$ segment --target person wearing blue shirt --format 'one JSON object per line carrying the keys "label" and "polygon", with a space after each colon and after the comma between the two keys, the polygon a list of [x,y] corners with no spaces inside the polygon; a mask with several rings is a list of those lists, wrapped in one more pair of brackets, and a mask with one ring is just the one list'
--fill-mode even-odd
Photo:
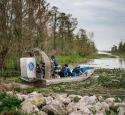
{"label": "person wearing blue shirt", "polygon": [[72,68],[67,65],[69,64],[65,64],[64,67],[66,67],[66,69],[69,77],[70,76],[72,75]]}

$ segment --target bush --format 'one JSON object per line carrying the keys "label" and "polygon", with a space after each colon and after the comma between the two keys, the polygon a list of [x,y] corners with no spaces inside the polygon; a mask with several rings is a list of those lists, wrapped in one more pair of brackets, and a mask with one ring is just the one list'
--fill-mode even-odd
{"label": "bush", "polygon": [[98,83],[104,85],[102,84],[106,84],[111,81],[111,77],[106,75],[103,75],[98,78]]}
{"label": "bush", "polygon": [[18,114],[19,113],[18,110],[21,106],[22,100],[17,99],[16,97],[12,96],[9,95],[4,92],[0,92],[0,113],[5,114],[13,114],[11,113],[16,114],[14,113]]}

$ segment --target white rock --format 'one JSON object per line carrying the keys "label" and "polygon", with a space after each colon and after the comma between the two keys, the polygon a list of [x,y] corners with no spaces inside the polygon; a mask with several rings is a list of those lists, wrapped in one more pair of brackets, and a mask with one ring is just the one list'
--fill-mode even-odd
{"label": "white rock", "polygon": [[109,105],[105,102],[101,102],[102,107],[104,110],[108,110],[109,109]]}
{"label": "white rock", "polygon": [[115,103],[114,106],[125,107],[125,103],[123,102],[121,103]]}
{"label": "white rock", "polygon": [[125,107],[119,107],[119,114],[117,115],[125,115]]}
{"label": "white rock", "polygon": [[108,98],[104,101],[110,106],[112,106],[114,103],[115,99],[113,98]]}
{"label": "white rock", "polygon": [[97,98],[94,94],[94,96],[90,96],[89,99],[89,104],[95,104],[97,102]]}
{"label": "white rock", "polygon": [[98,114],[102,109],[102,104],[99,102],[98,101],[95,105],[95,109]]}
{"label": "white rock", "polygon": [[84,115],[82,111],[73,111],[73,112],[68,115]]}
{"label": "white rock", "polygon": [[44,95],[37,95],[35,96],[30,99],[32,103],[33,104],[37,106],[40,106],[45,104],[45,100],[43,96]]}
{"label": "white rock", "polygon": [[39,111],[38,115],[49,115],[43,111]]}
{"label": "white rock", "polygon": [[67,108],[68,113],[72,113],[73,112],[74,114],[74,111],[78,111],[78,110],[82,112],[84,114],[91,114],[92,112],[88,109],[92,107],[91,105],[86,106],[85,103],[79,103],[81,102],[76,103],[72,102],[68,104],[70,105],[67,106]]}
{"label": "white rock", "polygon": [[38,108],[36,107],[38,106],[33,105],[29,100],[25,100],[22,104],[21,110],[29,114],[35,112],[39,112]]}
{"label": "white rock", "polygon": [[50,96],[46,97],[45,96],[45,101],[46,105],[50,104],[51,102],[52,104],[53,98]]}
{"label": "white rock", "polygon": [[76,103],[72,102],[71,103],[70,102],[66,108],[68,112],[68,113],[72,113],[73,111],[77,111]]}
{"label": "white rock", "polygon": [[67,94],[57,94],[55,98],[55,100],[61,101],[61,102],[65,104],[69,104],[71,101],[71,100],[68,96],[67,98]]}
{"label": "white rock", "polygon": [[63,103],[57,100],[53,100],[52,103],[49,104],[44,106],[42,109],[44,112],[49,113],[53,113],[55,115],[66,115],[67,113],[67,111]]}
{"label": "white rock", "polygon": [[91,105],[96,103],[97,101],[97,97],[95,96],[89,96],[91,97],[87,96],[85,96],[81,98],[79,102],[81,103],[85,103],[85,105]]}

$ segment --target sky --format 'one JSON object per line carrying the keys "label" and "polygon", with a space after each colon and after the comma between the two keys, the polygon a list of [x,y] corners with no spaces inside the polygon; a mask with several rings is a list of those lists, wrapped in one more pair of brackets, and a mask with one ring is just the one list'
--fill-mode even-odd
{"label": "sky", "polygon": [[124,41],[125,41],[125,0],[47,0],[50,4],[52,6],[57,6],[61,12],[69,13],[71,14],[78,19],[78,29],[81,28],[85,29],[88,32],[94,32],[94,37],[93,39],[95,42],[97,49],[102,50],[110,50],[110,49],[114,44],[118,44],[121,40]]}

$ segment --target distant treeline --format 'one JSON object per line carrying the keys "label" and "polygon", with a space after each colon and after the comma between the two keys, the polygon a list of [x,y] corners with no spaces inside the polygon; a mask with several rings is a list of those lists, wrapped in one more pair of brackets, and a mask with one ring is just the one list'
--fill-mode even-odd
{"label": "distant treeline", "polygon": [[118,46],[114,45],[111,50],[112,53],[118,53],[125,54],[125,42],[121,41]]}
{"label": "distant treeline", "polygon": [[93,38],[94,34],[93,32],[87,33],[85,29],[81,29],[80,28],[78,32],[76,32],[77,25],[78,23],[76,18],[72,17],[72,15],[71,14],[67,14],[59,11],[58,7],[52,6],[54,7],[50,7],[49,3],[46,2],[46,0],[0,0],[0,68],[10,67],[15,65],[15,63],[18,63],[19,57],[21,57],[23,52],[36,47],[41,49],[43,50],[50,55],[52,55],[56,54],[61,55],[78,54],[84,56],[89,55],[97,51],[94,42],[90,39]]}

